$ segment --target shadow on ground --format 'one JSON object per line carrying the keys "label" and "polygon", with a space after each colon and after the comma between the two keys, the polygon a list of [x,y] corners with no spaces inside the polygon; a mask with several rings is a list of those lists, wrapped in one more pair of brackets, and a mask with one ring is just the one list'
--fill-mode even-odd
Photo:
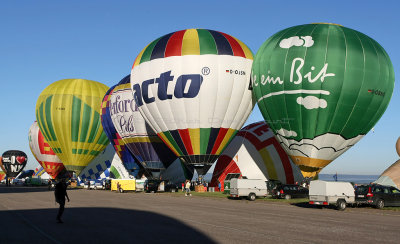
{"label": "shadow on ground", "polygon": [[[6,185],[0,185],[0,194],[5,193],[18,193],[37,192],[41,192],[54,191],[54,188],[50,190],[49,191],[48,186],[18,186],[12,185],[7,187]],[[79,188],[68,188],[68,191],[73,190],[79,190]]]}
{"label": "shadow on ground", "polygon": [[291,203],[291,205],[303,208],[316,209],[324,209],[322,208],[331,209],[336,209],[336,206],[334,205],[320,206],[322,205],[314,205],[310,204],[307,202],[300,202],[296,203]]}
{"label": "shadow on ground", "polygon": [[151,212],[111,208],[66,208],[64,214],[63,219],[64,223],[60,224],[56,223],[55,218],[58,209],[20,210],[0,211],[0,224],[1,236],[0,243],[215,243],[214,241],[202,233],[184,223],[170,217],[157,214]]}

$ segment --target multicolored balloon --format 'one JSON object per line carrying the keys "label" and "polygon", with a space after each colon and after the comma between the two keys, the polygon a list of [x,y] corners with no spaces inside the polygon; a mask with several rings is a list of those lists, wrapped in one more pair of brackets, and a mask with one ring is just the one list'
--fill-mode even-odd
{"label": "multicolored balloon", "polygon": [[159,178],[161,173],[177,159],[173,152],[167,147],[148,124],[138,110],[138,107],[133,97],[130,81],[130,76],[128,75],[119,82],[110,95],[110,115],[115,128],[120,136],[125,145],[141,164],[143,168],[155,178]]}
{"label": "multicolored balloon", "polygon": [[210,186],[218,186],[218,182],[224,185],[224,181],[228,173],[238,173],[250,179],[254,179],[277,180],[284,184],[301,183],[304,179],[300,170],[292,161],[277,141],[272,131],[264,121],[260,121],[246,126],[240,130],[218,159],[214,171]]}
{"label": "multicolored balloon", "polygon": [[274,132],[282,146],[300,168],[305,177],[314,177],[327,165],[355,144],[375,125],[386,109],[392,96],[394,84],[394,77],[393,66],[387,53],[375,40],[357,31],[335,24],[321,24],[304,25],[292,27],[279,32],[268,39],[257,52],[252,69],[252,81],[253,91],[264,118]]}
{"label": "multicolored balloon", "polygon": [[156,133],[185,164],[195,168],[200,175],[204,175],[247,119],[254,105],[249,87],[250,74],[253,57],[252,53],[248,47],[236,38],[221,32],[203,29],[187,29],[168,34],[157,39],[144,48],[134,62],[131,73],[131,83],[134,96],[140,112]]}
{"label": "multicolored balloon", "polygon": [[37,101],[36,108],[36,117],[40,130],[46,140],[65,166],[67,170],[74,171],[77,175],[110,143],[102,128],[99,114],[101,102],[109,87],[105,85],[95,81],[80,79],[66,79],[55,82],[42,91]]}
{"label": "multicolored balloon", "polygon": [[379,177],[375,182],[375,183],[383,185],[389,185],[397,188],[400,189],[400,160],[397,160],[397,161],[387,168]]}
{"label": "multicolored balloon", "polygon": [[87,179],[94,180],[98,179],[99,180],[108,178],[123,179],[130,179],[129,174],[130,175],[124,166],[121,160],[114,149],[114,146],[110,143],[103,152],[99,154],[96,158],[92,160],[88,166],[83,170],[79,176],[79,180],[83,181]]}
{"label": "multicolored balloon", "polygon": [[0,180],[1,182],[4,178],[5,180],[6,174],[6,173],[2,171],[0,171]]}
{"label": "multicolored balloon", "polygon": [[111,118],[110,111],[110,101],[111,95],[117,85],[114,85],[107,91],[103,99],[100,112],[101,118],[101,122],[105,133],[109,139],[115,150],[118,155],[122,161],[125,167],[129,172],[133,176],[136,178],[139,172],[140,168],[140,164],[136,161],[134,157],[125,144],[120,135],[115,128]]}
{"label": "multicolored balloon", "polygon": [[50,176],[51,178],[56,179],[58,174],[65,169],[65,168],[61,161],[58,157],[54,152],[42,134],[39,128],[37,121],[34,121],[29,130],[28,137],[29,141],[29,145],[32,153],[36,159],[39,163]]}
{"label": "multicolored balloon", "polygon": [[15,177],[23,170],[27,163],[28,158],[26,154],[22,151],[16,150],[8,150],[2,154],[2,164],[6,173],[7,177]]}

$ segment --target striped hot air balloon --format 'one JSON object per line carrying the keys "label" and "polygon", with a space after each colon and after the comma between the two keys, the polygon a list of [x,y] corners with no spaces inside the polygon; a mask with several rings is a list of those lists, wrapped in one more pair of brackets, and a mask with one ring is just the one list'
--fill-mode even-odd
{"label": "striped hot air balloon", "polygon": [[203,29],[188,29],[171,33],[156,39],[143,49],[134,62],[131,73],[131,83],[134,96],[140,112],[160,138],[166,143],[168,147],[188,165],[195,168],[200,175],[205,174],[209,168],[247,119],[253,107],[251,91],[249,87],[250,74],[253,57],[252,53],[248,47],[236,38],[221,32]]}
{"label": "striped hot air balloon", "polygon": [[277,33],[268,39],[257,52],[252,69],[252,83],[254,94],[264,118],[271,127],[280,143],[293,160],[301,169],[305,177],[314,177],[326,166],[358,142],[378,121],[386,109],[392,96],[394,85],[394,73],[392,64],[388,55],[382,47],[373,39],[357,31],[339,25],[319,23],[291,27]]}
{"label": "striped hot air balloon", "polygon": [[116,85],[114,85],[107,91],[102,101],[100,115],[101,113],[101,122],[105,133],[109,139],[115,150],[118,155],[122,161],[125,167],[129,172],[133,176],[136,178],[138,174],[140,169],[139,165],[130,151],[114,126],[111,118],[110,109],[110,101],[111,95],[115,89]]}
{"label": "striped hot air balloon", "polygon": [[284,184],[301,183],[304,179],[300,170],[291,160],[274,136],[274,134],[267,124],[263,121],[248,125],[239,131],[235,137],[230,143],[218,160],[214,170],[212,179],[210,185],[217,187],[219,182],[223,187],[225,178],[230,173],[238,173],[250,179],[254,179],[277,180]]}
{"label": "striped hot air balloon", "polygon": [[57,176],[61,171],[65,170],[65,168],[61,161],[58,157],[54,152],[40,131],[37,121],[34,121],[29,130],[28,136],[29,140],[29,145],[32,153],[36,159],[43,168],[54,180]]}
{"label": "striped hot air balloon", "polygon": [[95,81],[80,79],[66,79],[55,82],[44,89],[37,100],[36,109],[36,117],[41,132],[53,150],[61,160],[68,171],[75,171],[77,175],[110,143],[102,128],[100,118],[100,110],[101,102],[109,87],[105,85]]}
{"label": "striped hot air balloon", "polygon": [[0,172],[0,180],[1,182],[4,178],[5,180],[6,175],[5,172],[1,171]]}
{"label": "striped hot air balloon", "polygon": [[174,162],[178,157],[168,148],[147,123],[138,110],[138,106],[135,103],[130,85],[130,76],[125,76],[117,85],[110,96],[110,114],[115,128],[125,144],[147,172],[150,175],[155,178],[159,178],[162,172]]}
{"label": "striped hot air balloon", "polygon": [[115,151],[113,145],[109,144],[104,151],[99,154],[96,158],[92,160],[88,166],[83,170],[79,176],[80,181],[91,180],[102,180],[107,178],[124,179],[130,179],[129,174],[127,170],[123,165],[121,160]]}

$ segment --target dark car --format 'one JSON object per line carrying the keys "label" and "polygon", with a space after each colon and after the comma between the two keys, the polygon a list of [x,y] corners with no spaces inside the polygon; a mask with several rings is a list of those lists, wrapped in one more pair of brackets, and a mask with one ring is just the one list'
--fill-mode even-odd
{"label": "dark car", "polygon": [[160,182],[161,181],[157,180],[150,179],[146,181],[144,187],[145,192],[149,193],[151,192],[155,192],[153,193],[157,192]]}
{"label": "dark car", "polygon": [[357,204],[366,204],[374,206],[379,209],[380,209],[386,206],[400,206],[400,190],[392,186],[387,186],[376,184],[371,184],[367,185],[362,185],[358,186],[355,190],[355,199]]}
{"label": "dark car", "polygon": [[282,184],[284,185],[279,185],[273,190],[271,195],[276,198],[279,198],[288,200],[292,198],[304,198],[308,197],[309,191],[308,189],[299,185],[289,184]]}
{"label": "dark car", "polygon": [[168,182],[166,182],[165,185],[165,192],[178,192],[179,186],[170,181]]}

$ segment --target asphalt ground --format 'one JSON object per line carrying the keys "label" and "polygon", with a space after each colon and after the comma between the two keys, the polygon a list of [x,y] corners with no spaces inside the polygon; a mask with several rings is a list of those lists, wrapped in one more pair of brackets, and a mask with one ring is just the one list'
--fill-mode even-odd
{"label": "asphalt ground", "polygon": [[290,204],[283,202],[235,200],[198,196],[186,197],[181,193],[117,193],[108,191],[75,189],[67,190],[72,202],[67,202],[62,224],[58,224],[55,219],[58,208],[54,200],[54,193],[43,187],[10,187],[0,186],[0,243],[198,243],[366,243],[399,243],[400,212],[396,211],[367,208],[348,208],[344,211],[327,208],[313,208],[304,203]]}

